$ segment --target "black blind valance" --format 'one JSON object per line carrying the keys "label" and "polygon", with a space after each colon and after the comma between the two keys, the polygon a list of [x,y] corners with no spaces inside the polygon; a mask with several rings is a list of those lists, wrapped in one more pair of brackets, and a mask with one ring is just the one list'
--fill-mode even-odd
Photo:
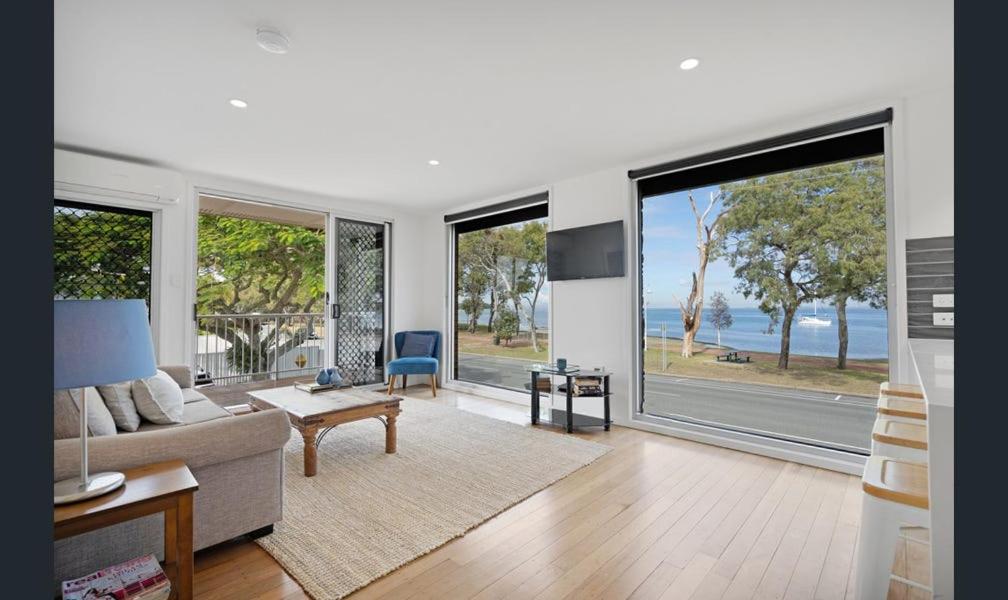
{"label": "black blind valance", "polygon": [[[444,215],[444,223],[454,223],[478,218],[535,206],[539,206],[541,210],[546,211],[549,197],[547,191],[535,194],[456,213]],[[547,216],[545,212],[543,214],[513,221],[508,221],[503,224]]]}
{"label": "black blind valance", "polygon": [[628,172],[628,177],[638,180],[639,196],[644,197],[674,192],[680,190],[848,160],[884,153],[884,136],[882,127],[866,128],[891,122],[892,108],[880,112],[762,140],[688,158]]}

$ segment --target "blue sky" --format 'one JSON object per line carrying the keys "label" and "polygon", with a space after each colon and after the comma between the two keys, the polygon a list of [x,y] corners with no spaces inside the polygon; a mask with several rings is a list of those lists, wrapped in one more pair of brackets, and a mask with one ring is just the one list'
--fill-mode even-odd
{"label": "blue sky", "polygon": [[[644,199],[643,209],[643,288],[652,290],[648,300],[649,308],[679,308],[679,302],[688,296],[691,286],[691,274],[697,266],[697,257],[695,219],[688,200],[688,190]],[[716,290],[724,293],[731,307],[755,307],[759,304],[753,299],[746,299],[735,290],[736,284],[733,271],[725,257],[709,262],[705,280],[705,299],[708,303],[711,296]],[[715,202],[706,222],[711,223],[722,205],[716,196],[720,186],[716,185],[691,190],[701,215],[711,201],[711,193],[715,194]],[[818,304],[831,312],[826,301]],[[849,306],[860,306],[852,302]]]}
{"label": "blue sky", "polygon": [[[649,306],[657,308],[675,308],[679,306],[678,300],[684,300],[691,290],[691,274],[697,265],[695,218],[689,204],[687,190],[644,199],[643,211],[643,244],[644,258],[643,273],[645,290],[650,289]],[[705,294],[707,300],[715,291],[720,291],[726,295],[729,305],[738,307],[758,305],[754,300],[747,300],[735,291],[735,281],[731,267],[724,258],[709,262],[706,273]],[[693,196],[701,215],[710,202],[712,193],[716,194],[720,186],[710,186],[693,190]],[[716,199],[707,223],[712,221],[721,205]]]}

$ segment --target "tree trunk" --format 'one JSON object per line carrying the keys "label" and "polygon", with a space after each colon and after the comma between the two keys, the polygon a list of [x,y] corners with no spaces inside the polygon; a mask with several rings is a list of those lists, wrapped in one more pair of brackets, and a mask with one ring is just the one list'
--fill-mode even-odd
{"label": "tree trunk", "polygon": [[680,302],[681,313],[684,329],[681,353],[683,357],[688,358],[692,356],[695,337],[702,323],[702,314],[704,299],[704,290],[705,272],[710,257],[710,253],[718,237],[718,224],[728,211],[724,211],[717,215],[710,226],[706,225],[706,219],[715,202],[715,194],[711,194],[710,203],[702,214],[698,210],[691,191],[688,197],[695,220],[698,257],[698,268],[693,274],[692,288],[685,304]]}
{"label": "tree trunk", "polygon": [[797,309],[796,307],[790,307],[785,309],[781,329],[781,343],[778,364],[778,368],[783,369],[788,369],[789,357],[790,337],[792,322]]}
{"label": "tree trunk", "polygon": [[848,324],[846,314],[846,303],[848,299],[846,295],[837,295],[835,298],[835,305],[838,321],[839,343],[838,351],[837,368],[842,370],[847,368],[848,336]]}
{"label": "tree trunk", "polygon": [[489,307],[489,316],[487,326],[487,331],[488,333],[492,331],[493,323],[495,314],[496,304],[496,290],[493,288],[491,288],[491,293]]}
{"label": "tree trunk", "polygon": [[719,348],[721,347],[721,343],[720,328],[718,328],[716,329],[717,335],[717,343]]}
{"label": "tree trunk", "polygon": [[536,333],[535,318],[535,306],[536,308],[539,293],[539,289],[535,289],[530,305],[529,317],[532,347],[534,353],[538,353],[539,350]]}
{"label": "tree trunk", "polygon": [[710,240],[704,242],[701,237],[701,229],[698,221],[698,271],[693,273],[692,288],[685,305],[681,305],[681,316],[684,328],[684,332],[681,355],[685,358],[690,358],[693,354],[693,346],[695,337],[702,323],[702,314],[704,299],[704,291],[705,273],[709,258]]}
{"label": "tree trunk", "polygon": [[707,250],[705,246],[700,252],[700,260],[698,272],[693,274],[693,282],[691,292],[685,305],[681,305],[681,315],[684,331],[681,353],[683,358],[692,358],[694,341],[702,323],[702,316],[705,272],[707,264]]}
{"label": "tree trunk", "polygon": [[475,333],[477,329],[478,322],[478,313],[471,314],[469,319],[468,328],[467,328],[469,333]]}
{"label": "tree trunk", "polygon": [[517,288],[517,273],[516,269],[517,265],[517,261],[513,258],[511,260],[511,272],[510,289],[512,302],[515,311],[516,317],[519,317],[518,329],[520,332],[520,317],[521,313],[520,298],[516,292]]}
{"label": "tree trunk", "polygon": [[682,342],[682,356],[688,358],[692,356],[692,347],[696,333],[696,329],[685,329]]}

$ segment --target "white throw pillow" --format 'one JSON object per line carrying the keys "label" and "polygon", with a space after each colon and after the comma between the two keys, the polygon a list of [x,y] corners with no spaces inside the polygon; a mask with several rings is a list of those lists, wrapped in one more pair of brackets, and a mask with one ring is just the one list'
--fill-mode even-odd
{"label": "white throw pillow", "polygon": [[133,382],[128,381],[109,385],[98,386],[98,391],[101,395],[118,428],[126,431],[133,432],[137,431],[141,420],[133,399],[131,390]]}
{"label": "white throw pillow", "polygon": [[184,401],[181,388],[175,380],[162,370],[158,370],[156,374],[149,378],[132,381],[132,394],[134,403],[139,414],[145,419],[156,424],[174,424],[181,423]]}

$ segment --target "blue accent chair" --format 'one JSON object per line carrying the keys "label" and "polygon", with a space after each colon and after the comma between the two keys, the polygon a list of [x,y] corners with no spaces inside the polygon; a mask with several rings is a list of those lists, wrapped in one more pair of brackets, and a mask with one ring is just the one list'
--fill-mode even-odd
{"label": "blue accent chair", "polygon": [[[440,341],[440,332],[431,330],[397,332],[394,337],[394,342],[397,358],[387,364],[389,379],[387,394],[392,395],[397,375],[402,375],[402,387],[405,388],[407,384],[407,375],[414,374],[429,374],[432,393],[436,396],[436,376],[439,364],[438,360]],[[411,334],[433,336],[434,340],[429,355],[420,355],[402,356],[406,335]]]}

